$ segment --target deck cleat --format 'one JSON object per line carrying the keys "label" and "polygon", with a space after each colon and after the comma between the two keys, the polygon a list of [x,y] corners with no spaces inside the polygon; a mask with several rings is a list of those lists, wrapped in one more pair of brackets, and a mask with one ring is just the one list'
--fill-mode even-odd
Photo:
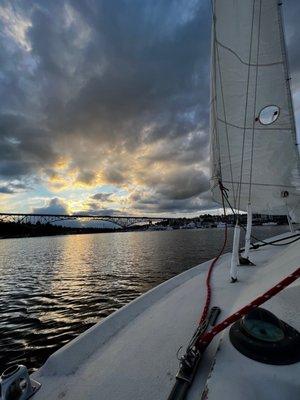
{"label": "deck cleat", "polygon": [[248,258],[242,257],[240,254],[239,259],[239,265],[246,265],[255,266],[255,264]]}
{"label": "deck cleat", "polygon": [[40,383],[30,378],[28,372],[27,368],[23,365],[15,365],[6,369],[2,374],[0,380],[0,389],[1,387],[0,396],[0,400],[26,400],[33,396],[41,386]]}

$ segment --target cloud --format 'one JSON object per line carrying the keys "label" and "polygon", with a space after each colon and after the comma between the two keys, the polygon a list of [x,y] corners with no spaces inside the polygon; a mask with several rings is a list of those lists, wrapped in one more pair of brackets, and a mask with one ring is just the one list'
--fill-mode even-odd
{"label": "cloud", "polygon": [[199,213],[204,210],[211,209],[215,209],[221,207],[212,201],[211,197],[210,192],[206,192],[201,195],[203,196],[196,196],[186,199],[180,199],[169,198],[163,197],[156,193],[148,195],[150,194],[143,192],[141,193],[136,193],[131,196],[132,206],[135,210],[155,214],[165,213],[169,215],[171,213],[176,213],[180,214],[185,213]]}
{"label": "cloud", "polygon": [[0,186],[0,193],[6,194],[10,194],[14,193],[14,190],[8,186]]}
{"label": "cloud", "polygon": [[93,195],[92,194],[91,198],[98,201],[102,201],[106,202],[108,201],[112,201],[111,198],[113,194],[111,193],[97,193]]}
{"label": "cloud", "polygon": [[53,198],[49,200],[48,200],[47,204],[43,207],[37,208],[33,208],[32,212],[36,214],[69,214],[69,209],[67,203],[62,199],[57,198]]}
{"label": "cloud", "polygon": [[[86,215],[105,216],[119,216],[124,215],[124,213],[119,210],[107,208],[94,208],[96,209],[91,208],[90,209],[76,212],[76,214],[81,215]],[[127,215],[129,215],[130,214],[125,214]]]}
{"label": "cloud", "polygon": [[[16,197],[19,191],[8,184],[14,181],[22,182],[25,188],[35,188],[37,196],[41,188],[48,190],[53,198],[72,192],[75,202],[77,191],[86,191],[76,209],[84,205],[93,212],[105,206],[98,202],[111,202],[110,207],[125,212],[146,211],[174,209],[184,211],[212,204],[204,195],[208,188],[208,158],[210,15],[209,2],[192,0],[116,1],[100,0],[96,2],[63,0],[15,2],[13,6],[9,0],[3,0],[0,7],[0,19],[4,26],[0,48],[0,178],[5,182],[1,190]],[[297,77],[300,69],[298,16],[299,4],[294,0],[288,0],[286,8],[287,32],[292,74]],[[112,185],[128,193],[119,199],[100,193],[98,198],[90,198],[101,185]],[[60,202],[40,208],[65,207]],[[132,200],[141,193],[145,193],[140,201]],[[144,202],[151,202],[151,207]]]}
{"label": "cloud", "polygon": [[9,183],[5,183],[1,185],[0,186],[0,193],[5,194],[12,194],[19,193],[23,191],[31,189],[30,188],[30,187],[24,183],[22,183],[13,181]]}
{"label": "cloud", "polygon": [[175,168],[160,176],[156,176],[146,181],[150,186],[152,183],[155,188],[155,192],[162,197],[168,199],[181,200],[188,199],[205,192],[208,190],[209,186],[208,178],[204,174],[202,171],[195,168],[185,168],[179,169]]}

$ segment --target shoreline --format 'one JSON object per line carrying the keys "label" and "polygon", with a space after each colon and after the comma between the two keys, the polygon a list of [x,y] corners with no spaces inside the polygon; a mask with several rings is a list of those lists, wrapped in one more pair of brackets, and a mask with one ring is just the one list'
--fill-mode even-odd
{"label": "shoreline", "polygon": [[[39,237],[66,236],[81,235],[94,234],[117,233],[140,232],[165,232],[186,230],[187,231],[198,230],[225,229],[222,227],[217,227],[191,228],[181,229],[175,228],[171,230],[163,229],[158,229],[154,230],[148,229],[122,229],[104,229],[102,230],[94,228],[83,228],[79,229],[73,228],[58,227],[58,231],[53,230],[52,232],[33,232],[19,233],[15,233],[11,235],[0,235],[0,240],[13,239],[19,239]],[[257,225],[254,227],[260,227],[265,228],[270,227],[288,226],[288,224],[279,224],[275,225]],[[232,227],[230,224],[228,228]]]}

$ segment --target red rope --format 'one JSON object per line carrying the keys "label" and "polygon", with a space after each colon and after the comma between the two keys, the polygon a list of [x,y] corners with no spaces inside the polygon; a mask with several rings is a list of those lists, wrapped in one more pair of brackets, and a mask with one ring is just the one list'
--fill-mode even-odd
{"label": "red rope", "polygon": [[206,333],[197,341],[196,346],[200,351],[204,351],[205,349],[216,335],[225,329],[231,324],[235,322],[245,315],[265,302],[274,296],[288,286],[293,282],[300,277],[300,268],[297,268],[294,272],[289,275],[266,292],[245,306],[235,313],[228,317],[223,321],[215,326],[210,331]]}
{"label": "red rope", "polygon": [[[207,291],[205,304],[203,308],[202,314],[200,320],[199,325],[204,322],[204,321],[207,317],[210,306],[211,300],[211,292],[212,294],[211,286],[211,282],[210,284],[212,272],[215,265],[223,253],[227,242],[227,224],[225,221],[225,225],[224,240],[222,248],[218,255],[214,258],[208,270],[207,276],[206,279],[206,291]],[[222,203],[224,216],[226,219],[226,212],[224,200],[224,194],[223,192],[224,188],[221,182],[219,182],[219,185],[221,193],[222,199]]]}

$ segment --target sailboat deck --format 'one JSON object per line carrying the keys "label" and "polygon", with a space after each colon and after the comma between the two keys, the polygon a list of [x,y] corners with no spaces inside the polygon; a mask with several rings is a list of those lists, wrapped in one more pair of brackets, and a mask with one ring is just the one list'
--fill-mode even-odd
{"label": "sailboat deck", "polygon": [[[57,399],[73,400],[86,399],[121,400],[144,399],[166,399],[172,387],[178,366],[176,354],[180,346],[185,346],[193,333],[205,300],[205,274],[211,262],[206,262],[160,285],[123,308],[90,329],[52,355],[41,369],[33,374],[34,378],[42,383],[42,387],[34,397],[36,400]],[[198,400],[205,387],[208,399],[248,399],[285,398],[294,399],[299,391],[296,386],[300,371],[300,363],[288,366],[274,366],[262,364],[246,358],[235,350],[228,340],[228,330],[216,338],[206,351],[188,398]],[[213,276],[213,296],[212,303],[222,308],[222,319],[263,292],[300,265],[300,246],[297,242],[288,246],[268,246],[252,251],[250,257],[256,266],[243,266],[239,268],[239,282],[235,284],[229,283],[229,254],[224,255],[217,264]],[[300,291],[297,282],[266,303],[265,307],[296,328],[300,329],[300,319],[297,320],[297,297]],[[266,396],[266,390],[274,390],[273,396]]]}

